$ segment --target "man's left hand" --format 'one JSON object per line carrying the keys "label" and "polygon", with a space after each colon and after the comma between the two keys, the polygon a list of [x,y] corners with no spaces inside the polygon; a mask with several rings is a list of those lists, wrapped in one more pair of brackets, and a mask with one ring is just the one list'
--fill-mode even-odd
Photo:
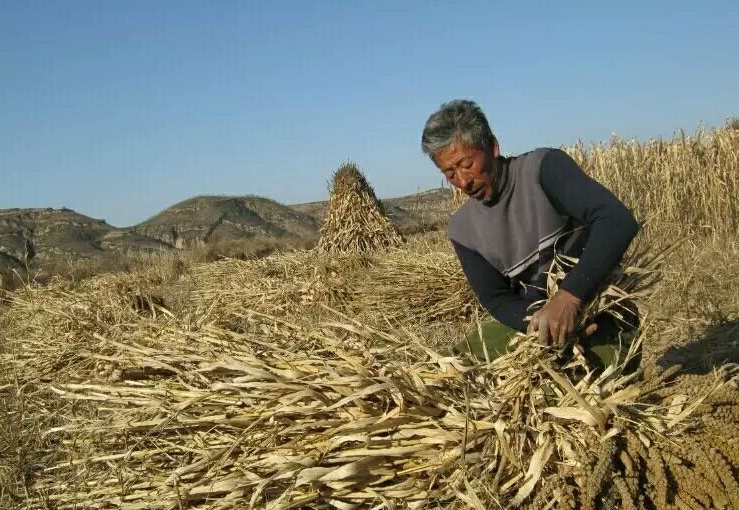
{"label": "man's left hand", "polygon": [[533,315],[527,329],[527,333],[538,332],[539,343],[543,345],[552,345],[562,349],[566,344],[567,338],[574,330],[578,314],[582,303],[580,299],[566,291],[560,289],[550,301]]}

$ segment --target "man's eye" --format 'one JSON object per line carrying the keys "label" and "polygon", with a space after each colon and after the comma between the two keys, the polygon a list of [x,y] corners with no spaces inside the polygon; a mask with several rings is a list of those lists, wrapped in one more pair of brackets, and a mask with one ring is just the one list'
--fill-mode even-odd
{"label": "man's eye", "polygon": [[473,163],[471,160],[469,161],[465,161],[461,163],[462,168],[468,169],[472,167]]}

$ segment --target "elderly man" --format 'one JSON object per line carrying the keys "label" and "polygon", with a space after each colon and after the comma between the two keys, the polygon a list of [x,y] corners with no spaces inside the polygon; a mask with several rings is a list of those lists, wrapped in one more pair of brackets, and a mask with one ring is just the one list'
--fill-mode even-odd
{"label": "elderly man", "polygon": [[[422,148],[453,186],[465,192],[471,199],[451,217],[448,229],[449,236],[468,281],[480,302],[497,321],[482,324],[482,334],[472,334],[452,349],[456,353],[472,351],[477,357],[490,359],[504,352],[511,336],[517,331],[537,332],[540,342],[562,349],[574,333],[588,338],[584,346],[587,358],[602,366],[610,362],[622,338],[619,333],[630,328],[608,316],[600,317],[584,331],[574,331],[582,305],[592,298],[609,273],[619,262],[638,230],[638,225],[630,211],[608,190],[592,179],[564,152],[558,149],[541,148],[513,157],[501,157],[498,142],[479,106],[469,100],[455,100],[445,104],[428,118],[422,136]],[[557,293],[546,304],[535,310],[535,304],[546,299],[546,278],[555,252],[579,258],[563,280]]]}

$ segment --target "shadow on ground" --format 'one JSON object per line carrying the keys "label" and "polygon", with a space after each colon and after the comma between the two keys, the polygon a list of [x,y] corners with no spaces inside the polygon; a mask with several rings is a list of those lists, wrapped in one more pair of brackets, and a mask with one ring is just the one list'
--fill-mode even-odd
{"label": "shadow on ground", "polygon": [[669,347],[657,360],[657,365],[662,369],[678,364],[682,366],[681,374],[696,374],[701,375],[709,373],[714,369],[726,364],[739,363],[739,319],[731,319],[718,322],[708,327],[700,337],[679,346]]}

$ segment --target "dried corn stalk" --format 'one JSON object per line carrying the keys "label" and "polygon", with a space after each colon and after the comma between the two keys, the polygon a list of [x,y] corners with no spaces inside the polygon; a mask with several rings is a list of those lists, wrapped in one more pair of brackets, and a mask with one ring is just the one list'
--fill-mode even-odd
{"label": "dried corn stalk", "polygon": [[[573,498],[601,498],[615,469],[617,448],[608,445],[607,463],[595,470],[592,463],[604,457],[594,444],[619,445],[628,434],[651,442],[680,440],[690,417],[706,395],[730,390],[725,378],[717,378],[697,395],[682,400],[680,408],[644,401],[631,376],[615,365],[597,377],[570,380],[554,355],[522,335],[516,340],[517,349],[489,364],[462,364],[458,358],[443,357],[408,338],[402,339],[351,322],[319,323],[309,329],[253,313],[254,334],[240,334],[208,325],[195,330],[142,318],[136,327],[112,326],[103,334],[76,333],[87,340],[75,364],[32,384],[72,404],[58,426],[45,432],[56,443],[58,462],[37,473],[29,508],[48,501],[60,508],[117,506],[121,508],[362,508],[384,503],[418,509],[455,505],[462,498],[489,506],[495,501],[508,506],[524,506],[542,491],[547,503],[563,494],[562,480],[574,487]],[[54,338],[31,343],[11,361],[19,372],[35,364],[48,365],[53,355]],[[592,472],[600,473],[598,485],[586,486]]]}
{"label": "dried corn stalk", "polygon": [[364,176],[354,163],[344,163],[333,176],[326,216],[320,231],[320,236],[316,249],[321,253],[356,253],[369,252],[401,245],[403,239],[397,228],[388,218],[382,205]]}
{"label": "dried corn stalk", "polygon": [[469,200],[469,196],[460,189],[455,187],[451,187],[452,200],[452,204],[454,211],[462,207]]}
{"label": "dried corn stalk", "polygon": [[292,316],[296,314],[308,316],[319,312],[326,306],[349,313],[353,312],[358,305],[353,281],[360,272],[371,263],[371,259],[363,256],[350,254],[328,258],[319,256],[314,252],[297,252],[248,261],[228,260],[196,266],[190,272],[192,290],[189,296],[193,306],[207,314],[219,323],[233,325],[253,311],[275,315]]}
{"label": "dried corn stalk", "polygon": [[467,281],[455,255],[444,252],[434,252],[423,254],[409,254],[400,250],[391,252],[368,267],[364,275],[356,280],[356,289],[357,309],[362,311],[365,316],[379,316],[394,322],[407,323],[429,323],[434,321],[468,319],[476,312],[484,313]]}
{"label": "dried corn stalk", "polygon": [[[517,349],[489,364],[472,364],[431,351],[414,337],[377,331],[344,317],[335,322],[305,321],[303,327],[265,314],[252,301],[238,308],[248,334],[223,326],[240,291],[247,293],[272,278],[270,290],[301,288],[315,276],[328,277],[354,262],[321,263],[297,256],[243,265],[231,260],[193,270],[202,302],[192,315],[147,317],[136,314],[110,281],[97,280],[80,295],[59,286],[19,295],[10,313],[12,327],[4,332],[13,354],[0,355],[0,390],[27,394],[27,412],[53,416],[57,423],[43,430],[51,459],[34,473],[33,483],[18,491],[18,507],[95,508],[393,508],[498,508],[608,508],[671,505],[734,509],[736,501],[737,443],[737,370],[729,366],[710,376],[639,381],[619,364],[574,380],[567,374],[581,359],[564,366],[557,355],[520,334],[512,346]],[[412,275],[412,257],[391,254],[385,260],[387,274]],[[368,259],[357,259],[356,276],[374,270]],[[408,298],[409,313],[424,303]],[[317,302],[332,299],[328,294],[313,293]],[[267,291],[264,309],[275,304]],[[430,271],[432,258],[417,275]],[[447,289],[421,291],[442,295]]]}

